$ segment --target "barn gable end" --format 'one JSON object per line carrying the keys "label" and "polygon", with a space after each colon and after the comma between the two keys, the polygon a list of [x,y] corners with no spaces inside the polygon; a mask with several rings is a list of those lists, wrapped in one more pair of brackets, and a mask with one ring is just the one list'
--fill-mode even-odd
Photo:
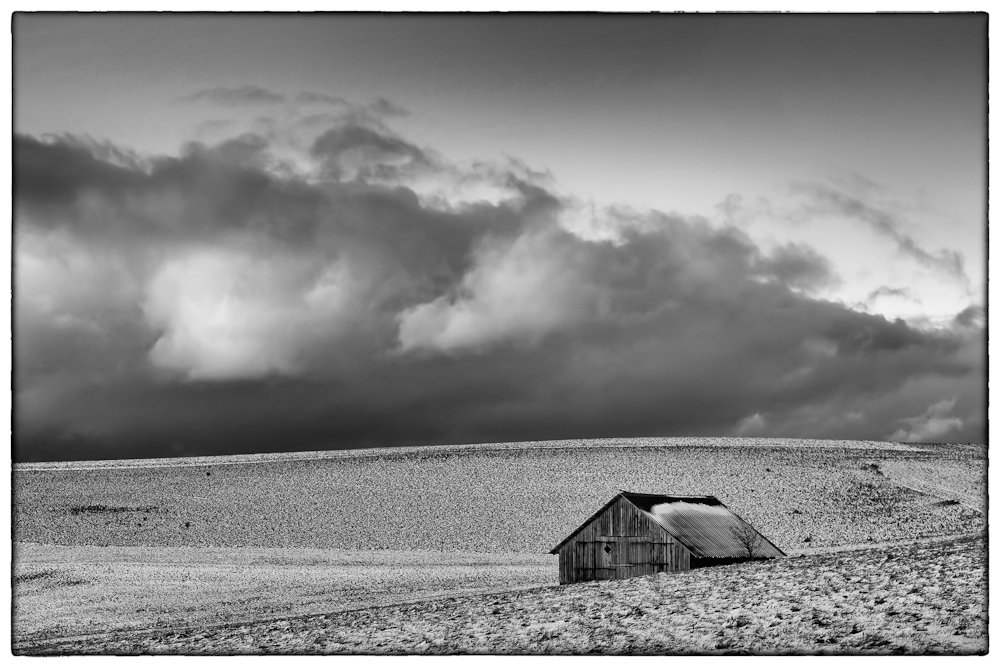
{"label": "barn gable end", "polygon": [[645,513],[620,494],[613,499],[552,551],[560,556],[560,583],[595,580],[622,579],[661,572],[690,570],[691,553]]}

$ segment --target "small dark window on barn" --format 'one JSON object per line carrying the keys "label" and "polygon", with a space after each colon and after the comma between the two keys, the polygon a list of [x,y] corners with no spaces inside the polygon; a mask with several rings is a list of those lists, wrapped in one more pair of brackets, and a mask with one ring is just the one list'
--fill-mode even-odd
{"label": "small dark window on barn", "polygon": [[610,544],[606,544],[606,545],[604,548],[605,553],[610,553],[612,550],[612,545]]}

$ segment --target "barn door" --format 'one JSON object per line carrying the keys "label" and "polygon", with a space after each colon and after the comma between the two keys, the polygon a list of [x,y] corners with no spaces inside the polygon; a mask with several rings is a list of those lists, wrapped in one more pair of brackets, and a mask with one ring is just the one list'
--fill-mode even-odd
{"label": "barn door", "polygon": [[601,567],[612,570],[612,574],[619,563],[619,544],[615,541],[602,541],[596,545],[601,564]]}
{"label": "barn door", "polygon": [[605,541],[585,542],[581,541],[576,543],[574,547],[575,573],[575,580],[616,579],[620,556],[620,543],[616,540],[607,540]]}

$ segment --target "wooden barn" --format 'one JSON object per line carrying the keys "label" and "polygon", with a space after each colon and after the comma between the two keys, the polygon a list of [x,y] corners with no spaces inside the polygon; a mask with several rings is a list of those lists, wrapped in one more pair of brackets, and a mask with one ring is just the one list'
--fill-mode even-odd
{"label": "wooden barn", "polygon": [[701,567],[785,556],[785,554],[713,496],[686,496],[645,494],[622,491],[549,552],[559,554],[560,584],[594,580],[621,579],[658,573],[684,571]]}

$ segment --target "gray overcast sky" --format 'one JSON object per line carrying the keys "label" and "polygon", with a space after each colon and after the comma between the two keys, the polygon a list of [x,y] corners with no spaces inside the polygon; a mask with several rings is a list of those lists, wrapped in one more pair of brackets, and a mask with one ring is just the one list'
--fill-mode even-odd
{"label": "gray overcast sky", "polygon": [[[251,413],[278,424],[248,448],[298,448],[573,435],[747,433],[913,439],[983,438],[983,368],[976,365],[977,309],[985,304],[985,15],[757,16],[188,16],[19,14],[14,22],[17,321],[17,393],[21,458],[230,451],[260,430]],[[846,350],[891,340],[890,353],[867,351],[881,366],[861,402]],[[747,365],[743,382],[725,388],[719,344]],[[708,410],[669,408],[680,379]],[[768,363],[768,340],[805,351]],[[202,438],[206,396],[221,423]],[[712,339],[719,322],[740,322],[752,328]],[[784,321],[775,295],[782,289],[799,317]],[[136,439],[136,423],[166,423]],[[754,304],[753,324],[731,310]],[[658,361],[633,359],[643,348]]]}

